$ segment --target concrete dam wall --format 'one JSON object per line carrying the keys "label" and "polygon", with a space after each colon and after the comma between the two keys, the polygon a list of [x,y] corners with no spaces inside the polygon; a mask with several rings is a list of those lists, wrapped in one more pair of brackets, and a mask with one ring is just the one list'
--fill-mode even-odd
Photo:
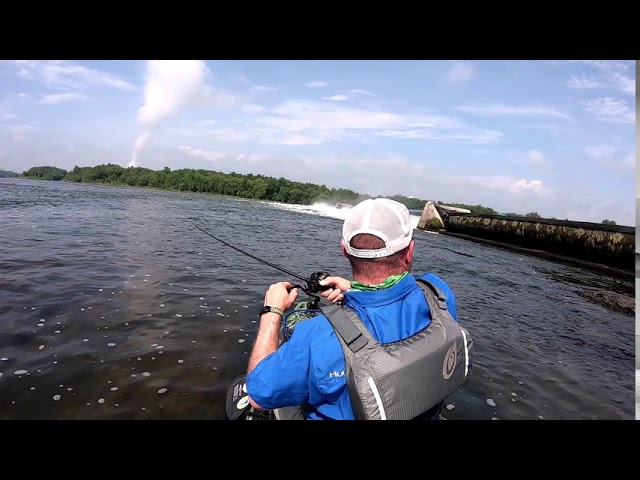
{"label": "concrete dam wall", "polygon": [[633,272],[635,271],[635,227],[606,225],[601,224],[544,219],[462,213],[441,208],[439,205],[427,202],[417,228],[430,229],[437,229],[437,223],[442,222],[441,232],[502,243],[535,251],[540,251]]}

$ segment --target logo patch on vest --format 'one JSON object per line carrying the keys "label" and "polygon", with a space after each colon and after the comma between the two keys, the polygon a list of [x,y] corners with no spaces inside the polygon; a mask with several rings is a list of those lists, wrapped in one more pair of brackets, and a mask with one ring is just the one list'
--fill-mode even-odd
{"label": "logo patch on vest", "polygon": [[242,410],[246,408],[249,404],[249,400],[248,396],[244,396],[237,402],[236,407],[238,410]]}
{"label": "logo patch on vest", "polygon": [[444,379],[449,379],[452,375],[454,371],[456,366],[457,356],[457,346],[455,341],[447,352],[443,364],[443,369],[442,371]]}

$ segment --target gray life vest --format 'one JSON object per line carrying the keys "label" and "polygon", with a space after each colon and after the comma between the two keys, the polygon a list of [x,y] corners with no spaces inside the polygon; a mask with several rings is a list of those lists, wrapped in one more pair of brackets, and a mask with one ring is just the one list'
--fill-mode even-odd
{"label": "gray life vest", "polygon": [[423,291],[431,313],[431,322],[426,328],[403,340],[382,345],[374,338],[360,319],[351,309],[337,304],[321,308],[336,332],[345,355],[347,386],[356,420],[408,420],[416,417],[438,404],[469,380],[472,367],[473,343],[468,331],[455,322],[447,308],[445,295],[436,287],[429,282],[416,279]]}

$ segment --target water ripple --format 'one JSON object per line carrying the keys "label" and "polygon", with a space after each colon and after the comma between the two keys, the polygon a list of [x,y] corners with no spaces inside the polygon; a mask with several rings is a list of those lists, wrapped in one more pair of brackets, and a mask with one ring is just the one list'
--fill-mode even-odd
{"label": "water ripple", "polygon": [[[210,238],[193,227],[194,219],[212,234],[290,272],[306,276],[316,270],[349,277],[349,264],[339,250],[342,212],[325,208],[304,207],[194,194],[55,182],[0,181],[0,419],[224,419],[226,388],[245,368],[257,330],[257,316],[267,287],[278,280],[295,280]],[[459,320],[473,334],[475,355],[472,380],[447,400],[446,419],[635,419],[635,316],[611,309],[597,299],[603,295],[633,296],[634,283],[467,241],[417,230],[414,272],[432,271],[448,281],[456,294]]]}

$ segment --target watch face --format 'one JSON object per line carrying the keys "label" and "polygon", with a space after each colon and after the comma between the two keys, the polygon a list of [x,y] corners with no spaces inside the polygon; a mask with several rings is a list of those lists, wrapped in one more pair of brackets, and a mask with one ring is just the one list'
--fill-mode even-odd
{"label": "watch face", "polygon": [[269,306],[264,306],[261,311],[260,314],[261,315],[265,313],[267,313],[271,312],[271,307]]}

